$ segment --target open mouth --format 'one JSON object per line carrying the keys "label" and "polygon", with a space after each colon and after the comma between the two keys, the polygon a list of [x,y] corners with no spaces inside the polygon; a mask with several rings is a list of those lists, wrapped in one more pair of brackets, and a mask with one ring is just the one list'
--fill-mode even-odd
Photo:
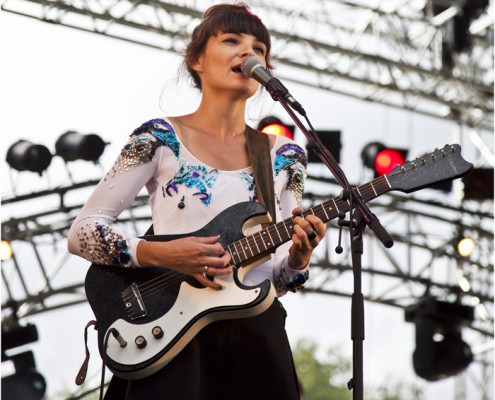
{"label": "open mouth", "polygon": [[239,64],[233,67],[232,66],[232,70],[233,72],[242,74],[241,64]]}

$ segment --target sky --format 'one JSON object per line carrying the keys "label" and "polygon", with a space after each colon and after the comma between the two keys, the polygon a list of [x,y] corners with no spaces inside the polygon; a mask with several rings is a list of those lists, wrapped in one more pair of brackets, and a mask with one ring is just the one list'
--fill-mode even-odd
{"label": "sky", "polygon": [[[11,144],[20,139],[26,139],[53,150],[56,139],[64,132],[71,129],[84,134],[96,133],[109,143],[101,159],[101,167],[83,163],[65,166],[60,159],[54,158],[46,176],[27,173],[12,173],[2,160],[2,198],[22,194],[79,181],[99,178],[111,164],[133,129],[148,119],[192,111],[198,98],[184,83],[177,84],[177,70],[181,60],[176,55],[1,12],[0,31],[2,61],[0,74],[2,158]],[[294,84],[286,83],[292,93],[303,105],[316,129],[341,129],[343,135],[342,166],[351,181],[359,181],[363,176],[359,155],[365,143],[379,139],[393,146],[407,146],[412,154],[420,154],[451,142],[455,131],[452,123],[401,111]],[[364,345],[364,370],[365,384],[374,386],[396,381],[413,382],[423,387],[426,400],[454,399],[455,379],[429,383],[415,376],[411,359],[414,348],[414,326],[406,323],[402,311],[374,304],[366,303],[366,339]],[[27,347],[34,351],[38,369],[48,382],[48,393],[56,398],[61,389],[75,390],[74,378],[84,358],[83,329],[87,321],[93,318],[88,304],[82,304],[28,317],[26,321],[37,325],[41,340]],[[322,348],[338,346],[346,356],[352,357],[352,344],[350,337],[350,299],[321,295],[289,294],[281,299],[288,312],[287,330],[292,344],[302,337],[316,340]],[[57,279],[62,282],[83,281],[87,263],[71,255]],[[90,335],[91,357],[88,387],[96,386],[99,381],[100,363],[93,331]],[[65,243],[51,243],[42,257],[50,264],[56,264],[64,250]],[[2,220],[15,216],[29,215],[36,208],[42,209],[48,205],[33,202],[28,209],[2,209]],[[263,113],[276,115],[288,122],[283,109],[268,98],[262,101]],[[39,284],[39,273],[34,265],[27,273],[32,286]],[[68,201],[80,201],[88,193],[83,193]],[[258,116],[260,111],[253,105],[252,116]],[[29,259],[20,265],[28,269]],[[470,391],[465,398],[475,400]],[[475,153],[467,147],[467,156]]]}

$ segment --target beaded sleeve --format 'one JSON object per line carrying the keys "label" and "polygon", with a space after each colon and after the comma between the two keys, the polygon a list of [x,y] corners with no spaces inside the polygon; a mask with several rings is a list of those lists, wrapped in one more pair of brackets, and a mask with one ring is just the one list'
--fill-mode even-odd
{"label": "beaded sleeve", "polygon": [[[292,210],[300,205],[304,190],[306,175],[307,158],[303,149],[292,142],[290,142],[280,147],[277,151],[274,163],[274,170],[275,180],[281,180],[283,185],[280,192],[280,196],[277,200],[279,206],[281,219],[292,217]],[[308,266],[301,270],[295,270],[290,268],[288,264],[288,257],[287,253],[291,243],[287,243],[284,247],[285,255],[281,261],[274,267],[274,285],[279,297],[290,291],[294,292],[302,289],[304,284],[309,276]]]}
{"label": "beaded sleeve", "polygon": [[68,248],[71,253],[79,255],[93,263],[129,267],[139,266],[136,257],[136,249],[140,239],[132,238],[117,230],[113,225],[119,214],[129,206],[139,192],[153,175],[155,168],[154,157],[157,150],[160,146],[169,146],[167,139],[167,134],[171,129],[164,121],[152,120],[135,130],[107,174],[98,184],[71,227],[68,237]]}

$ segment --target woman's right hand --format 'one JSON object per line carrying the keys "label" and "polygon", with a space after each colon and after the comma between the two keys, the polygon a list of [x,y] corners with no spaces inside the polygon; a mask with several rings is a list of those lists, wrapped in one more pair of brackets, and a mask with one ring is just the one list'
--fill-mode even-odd
{"label": "woman's right hand", "polygon": [[225,251],[220,241],[220,235],[207,237],[187,237],[166,242],[150,241],[141,240],[138,245],[137,254],[139,264],[143,266],[152,266],[165,267],[192,276],[205,286],[219,291],[223,287],[214,281],[209,279],[205,276],[205,272],[211,277],[226,275],[233,272],[233,266],[229,265],[231,258],[229,253]]}

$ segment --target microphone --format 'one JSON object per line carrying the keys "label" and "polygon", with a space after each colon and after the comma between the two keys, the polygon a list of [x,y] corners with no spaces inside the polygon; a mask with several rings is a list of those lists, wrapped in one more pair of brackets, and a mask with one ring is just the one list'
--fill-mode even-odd
{"label": "microphone", "polygon": [[295,100],[284,85],[276,78],[271,75],[268,70],[263,67],[261,62],[256,56],[250,56],[243,61],[241,65],[241,70],[244,75],[257,81],[266,88],[274,100],[284,99],[290,106],[304,116],[307,114],[299,102]]}

